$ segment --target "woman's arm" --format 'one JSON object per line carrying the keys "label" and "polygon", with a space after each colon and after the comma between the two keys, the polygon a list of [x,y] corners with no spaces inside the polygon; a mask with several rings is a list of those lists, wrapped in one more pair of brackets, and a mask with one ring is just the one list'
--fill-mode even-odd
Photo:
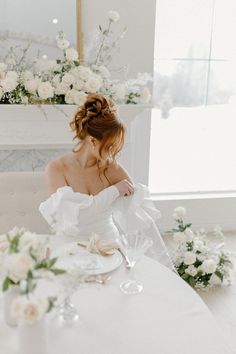
{"label": "woman's arm", "polygon": [[49,195],[50,195],[56,192],[59,187],[62,187],[67,185],[65,177],[64,177],[62,165],[60,161],[56,160],[51,160],[47,165],[45,171],[46,180],[47,188]]}

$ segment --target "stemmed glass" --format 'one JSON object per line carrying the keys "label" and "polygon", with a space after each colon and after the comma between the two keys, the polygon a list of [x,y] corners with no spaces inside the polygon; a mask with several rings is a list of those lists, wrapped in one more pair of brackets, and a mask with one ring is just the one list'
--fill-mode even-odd
{"label": "stemmed glass", "polygon": [[80,316],[76,308],[71,299],[71,297],[74,293],[85,281],[88,275],[85,268],[78,267],[71,267],[67,269],[65,273],[59,276],[58,275],[58,279],[63,288],[63,301],[58,305],[56,309],[56,313],[54,318],[60,325],[64,325],[73,326],[79,324]]}
{"label": "stemmed glass", "polygon": [[127,263],[127,268],[131,268],[130,269],[129,279],[123,281],[120,285],[120,289],[126,294],[135,294],[139,293],[143,290],[143,286],[141,282],[135,279],[133,272],[133,269],[136,263],[145,253],[153,244],[152,240],[140,231],[132,233],[122,234],[116,240],[119,246],[121,252],[124,256]]}

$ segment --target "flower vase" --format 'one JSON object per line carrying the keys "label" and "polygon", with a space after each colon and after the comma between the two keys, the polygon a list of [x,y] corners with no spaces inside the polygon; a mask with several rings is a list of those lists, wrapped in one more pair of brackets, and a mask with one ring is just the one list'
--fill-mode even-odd
{"label": "flower vase", "polygon": [[16,326],[18,322],[19,321],[15,318],[11,316],[11,305],[14,299],[18,297],[20,293],[20,289],[18,285],[11,285],[6,292],[5,291],[3,295],[4,311],[4,318],[7,325],[12,326]]}
{"label": "flower vase", "polygon": [[43,318],[39,320],[32,324],[24,323],[19,323],[18,329],[19,341],[19,354],[48,354],[47,343],[47,337],[46,324],[45,317],[43,317]]}

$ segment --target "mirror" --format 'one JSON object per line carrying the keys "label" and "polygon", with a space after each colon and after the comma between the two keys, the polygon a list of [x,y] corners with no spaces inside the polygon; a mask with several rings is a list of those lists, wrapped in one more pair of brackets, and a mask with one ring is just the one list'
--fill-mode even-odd
{"label": "mirror", "polygon": [[30,49],[28,51],[27,56],[33,57],[56,58],[61,55],[61,51],[57,48],[55,39],[58,31],[63,31],[72,46],[78,49],[81,58],[83,57],[82,48],[83,48],[82,41],[81,18],[82,20],[81,7],[81,0],[43,0],[39,1],[25,0],[0,0],[0,60],[3,59],[5,54],[12,47],[26,48],[31,41]]}

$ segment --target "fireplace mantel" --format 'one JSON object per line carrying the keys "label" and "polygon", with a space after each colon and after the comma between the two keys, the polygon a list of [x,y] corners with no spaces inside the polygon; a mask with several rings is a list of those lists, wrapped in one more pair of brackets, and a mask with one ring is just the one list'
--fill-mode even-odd
{"label": "fireplace mantel", "polygon": [[[75,112],[78,106],[72,105],[1,105],[0,107],[0,155],[4,156],[4,161],[6,152],[12,151],[11,156],[18,151],[17,155],[22,159],[22,154],[25,149],[25,157],[29,151],[46,155],[50,151],[54,151],[71,150],[75,143],[73,140],[73,133],[70,129],[69,123],[72,119]],[[151,105],[118,105],[119,115],[127,129],[127,137],[125,145],[119,160],[132,176],[136,176],[140,182],[147,183],[148,179],[149,155],[151,112]]]}

